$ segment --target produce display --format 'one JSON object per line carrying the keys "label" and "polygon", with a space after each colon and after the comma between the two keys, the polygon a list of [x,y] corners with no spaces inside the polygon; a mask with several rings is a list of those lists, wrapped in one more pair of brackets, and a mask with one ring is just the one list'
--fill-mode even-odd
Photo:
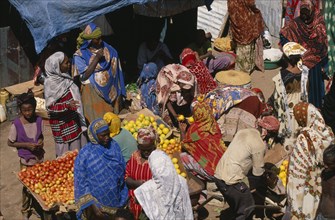
{"label": "produce display", "polygon": [[179,160],[175,157],[174,157],[171,159],[173,164],[175,168],[177,173],[183,177],[186,178],[187,176],[185,172],[182,172],[180,168],[181,168],[179,164],[178,165]]}
{"label": "produce display", "polygon": [[137,134],[138,129],[142,128],[143,127],[152,126],[156,131],[160,138],[164,140],[169,133],[170,133],[170,129],[163,123],[159,123],[159,125],[153,116],[146,116],[143,114],[139,114],[139,116],[135,119],[137,120],[130,120],[124,119],[122,122],[122,127],[127,130],[131,132],[134,138],[137,140],[137,138],[138,132]]}
{"label": "produce display", "polygon": [[44,162],[22,170],[17,174],[20,180],[31,192],[36,194],[40,198],[36,198],[42,201],[46,207],[50,208],[57,204],[64,204],[71,205],[75,203],[74,196],[74,161],[78,153],[77,151],[70,151],[63,156],[54,160],[50,161],[48,160]]}
{"label": "produce display", "polygon": [[288,160],[284,160],[280,166],[280,168],[279,166],[280,171],[278,175],[278,176],[281,180],[284,186],[286,186],[287,180],[287,174],[289,162]]}

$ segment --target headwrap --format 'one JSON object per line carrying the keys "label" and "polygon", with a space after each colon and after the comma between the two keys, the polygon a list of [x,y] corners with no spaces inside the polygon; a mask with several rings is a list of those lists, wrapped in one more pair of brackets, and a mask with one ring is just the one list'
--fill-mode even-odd
{"label": "headwrap", "polygon": [[104,114],[103,118],[109,125],[110,137],[113,137],[120,133],[121,127],[121,121],[119,117],[115,114],[111,112],[108,112]]}
{"label": "headwrap", "polygon": [[28,89],[27,93],[23,93],[18,96],[17,99],[17,103],[20,108],[22,104],[31,104],[35,109],[37,104],[35,97],[34,99],[34,95],[31,89]]}
{"label": "headwrap", "polygon": [[193,219],[193,215],[188,188],[186,180],[182,176],[178,175],[169,156],[162,151],[156,150],[151,153],[148,159],[149,164],[152,174],[152,179],[147,181],[135,190],[134,193],[136,198],[142,207],[149,219]]}
{"label": "headwrap", "polygon": [[258,126],[259,126],[267,130],[267,131],[274,132],[278,132],[280,124],[279,120],[276,117],[272,116],[265,116],[262,118],[258,119]]}
{"label": "headwrap", "polygon": [[143,68],[139,78],[137,84],[142,85],[144,83],[146,83],[153,79],[156,79],[158,74],[158,72],[157,65],[155,63],[151,62],[148,63],[143,65]]}
{"label": "headwrap", "polygon": [[91,142],[91,143],[95,144],[99,144],[99,141],[97,135],[98,134],[104,131],[109,129],[107,122],[101,118],[94,120],[90,125],[88,129],[88,136]]}
{"label": "headwrap", "polygon": [[290,42],[286,43],[283,47],[283,50],[284,54],[288,57],[292,55],[301,55],[301,56],[307,51],[304,47],[299,44],[295,42]]}
{"label": "headwrap", "polygon": [[194,64],[196,61],[196,56],[195,52],[191,49],[189,48],[185,48],[180,55],[180,61],[182,65],[187,66],[189,64]]}
{"label": "headwrap", "polygon": [[157,136],[156,132],[153,127],[149,126],[151,127],[140,128],[138,131],[138,133],[137,140],[138,144],[150,144],[155,143],[156,139],[157,141]]}
{"label": "headwrap", "polygon": [[301,102],[295,105],[293,110],[294,116],[298,123],[301,127],[305,127],[307,125],[307,121],[308,109],[309,103],[305,102]]}
{"label": "headwrap", "polygon": [[[162,111],[164,113],[166,103],[170,100],[172,102],[176,102],[177,105],[180,106],[187,104],[187,103],[181,95],[180,90],[181,92],[181,86],[178,82],[185,84],[182,87],[184,89],[190,89],[190,87],[197,87],[196,78],[185,66],[177,64],[169,64],[161,69],[157,77],[156,84],[157,102],[163,106]],[[194,96],[198,95],[197,94],[197,89],[195,88],[194,91]]]}
{"label": "headwrap", "polygon": [[46,103],[46,107],[48,107],[53,104],[63,96],[68,89],[72,86],[73,89],[75,89],[79,90],[77,86],[76,87],[71,77],[68,73],[62,73],[60,69],[60,65],[64,60],[65,56],[63,52],[57,52],[53,54],[46,60],[45,65],[45,70],[47,77],[45,78],[44,87],[44,92]]}
{"label": "headwrap", "polygon": [[[295,116],[302,117],[302,119],[297,119],[304,122],[304,127],[300,130],[289,158],[289,172],[287,183],[287,188],[288,206],[290,209],[292,219],[315,219],[322,191],[321,180],[320,176],[322,171],[321,165],[323,164],[323,153],[326,147],[327,147],[334,142],[334,135],[330,128],[325,123],[319,110],[311,104],[304,102],[306,103],[298,103],[294,108]],[[298,110],[301,112],[297,115]],[[304,110],[299,110],[304,108]]]}
{"label": "headwrap", "polygon": [[89,43],[90,43],[92,39],[95,39],[101,37],[102,35],[101,29],[98,27],[93,23],[89,23],[84,30],[79,35],[77,39],[77,49],[78,49],[84,46],[87,47]]}

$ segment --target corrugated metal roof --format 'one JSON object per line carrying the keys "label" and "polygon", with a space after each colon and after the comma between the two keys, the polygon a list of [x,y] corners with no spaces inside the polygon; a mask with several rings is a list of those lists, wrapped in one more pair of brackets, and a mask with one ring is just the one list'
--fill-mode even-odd
{"label": "corrugated metal roof", "polygon": [[213,38],[217,38],[219,34],[223,21],[224,17],[227,12],[227,0],[216,0],[212,3],[211,8],[213,9],[209,12],[205,6],[198,7],[198,15],[197,28],[205,30],[205,32],[211,32]]}

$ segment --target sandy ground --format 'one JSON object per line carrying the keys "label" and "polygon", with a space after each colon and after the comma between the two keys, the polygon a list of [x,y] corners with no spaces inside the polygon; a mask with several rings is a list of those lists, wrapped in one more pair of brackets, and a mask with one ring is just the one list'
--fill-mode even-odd
{"label": "sandy ground", "polygon": [[[0,209],[6,220],[18,220],[23,219],[20,212],[21,206],[21,197],[22,185],[13,173],[19,171],[19,161],[16,149],[7,146],[7,142],[8,134],[11,123],[12,122],[6,121],[0,124],[0,167]],[[268,70],[262,73],[258,71],[251,73],[253,87],[257,87],[262,89],[266,99],[273,93],[274,85],[271,79],[274,75],[278,73],[278,69],[273,70]],[[46,123],[44,134],[45,137],[44,148],[46,152],[45,159],[55,159],[55,153],[54,142],[50,127],[46,121]],[[223,207],[217,207],[209,205],[205,206],[209,213],[208,217],[205,219],[216,219]],[[39,218],[32,216],[30,219],[34,220]]]}

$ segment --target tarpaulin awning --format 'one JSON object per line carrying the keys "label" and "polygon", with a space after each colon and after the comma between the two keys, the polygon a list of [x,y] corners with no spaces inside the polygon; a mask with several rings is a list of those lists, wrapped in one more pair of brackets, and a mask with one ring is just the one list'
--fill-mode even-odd
{"label": "tarpaulin awning", "polygon": [[158,1],[156,0],[83,0],[8,0],[12,5],[16,7],[22,17],[25,21],[34,39],[36,52],[39,53],[46,47],[49,40],[58,35],[69,31],[75,28],[80,27],[90,22],[99,15],[102,15],[132,4],[142,4],[153,1]]}

